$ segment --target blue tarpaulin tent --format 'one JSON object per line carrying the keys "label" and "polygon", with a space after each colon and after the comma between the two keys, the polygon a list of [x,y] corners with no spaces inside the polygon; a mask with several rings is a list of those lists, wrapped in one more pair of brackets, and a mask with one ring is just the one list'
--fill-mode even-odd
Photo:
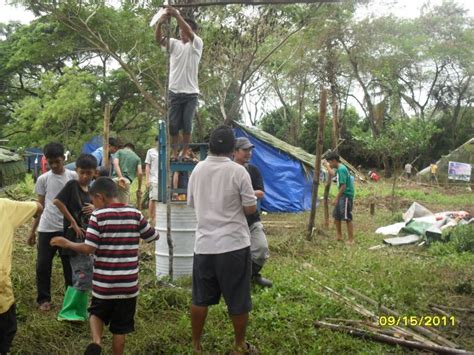
{"label": "blue tarpaulin tent", "polygon": [[103,141],[101,136],[95,136],[85,143],[84,144],[82,147],[82,151],[81,152],[86,154],[90,154],[100,147],[102,146]]}
{"label": "blue tarpaulin tent", "polygon": [[259,169],[263,177],[265,188],[265,196],[260,207],[264,210],[270,212],[302,212],[311,208],[311,191],[314,160],[314,156],[304,151],[303,149],[292,146],[276,138],[265,132],[253,127],[248,127],[235,123],[234,130],[236,137],[247,137],[255,147],[253,153],[250,163],[256,165]]}

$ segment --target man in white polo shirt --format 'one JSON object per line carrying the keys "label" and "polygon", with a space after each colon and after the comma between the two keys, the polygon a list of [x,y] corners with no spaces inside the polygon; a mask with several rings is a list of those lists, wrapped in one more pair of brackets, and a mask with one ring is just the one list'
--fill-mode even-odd
{"label": "man in white polo shirt", "polygon": [[193,346],[194,352],[201,352],[201,337],[209,305],[218,304],[222,294],[234,327],[235,339],[234,351],[243,353],[250,352],[256,349],[244,340],[248,319],[248,314],[252,307],[250,294],[251,272],[250,233],[245,216],[256,212],[256,199],[250,177],[245,168],[231,160],[234,149],[235,139],[232,129],[227,126],[219,126],[212,133],[210,139],[210,155],[196,166],[191,175],[188,186],[188,204],[196,209],[197,224],[193,266],[193,287],[191,314]]}
{"label": "man in white polo shirt", "polygon": [[175,161],[178,157],[179,130],[182,130],[183,146],[181,158],[184,160],[189,160],[188,149],[191,138],[192,127],[192,123],[197,107],[199,91],[198,80],[198,69],[203,50],[203,40],[196,34],[198,27],[194,20],[182,17],[176,9],[170,6],[166,6],[166,14],[158,20],[155,32],[155,39],[162,47],[166,47],[166,39],[162,34],[162,26],[170,16],[176,18],[179,29],[179,39],[170,39],[169,49],[170,57],[169,92],[169,100],[170,104],[169,113],[170,120],[169,127],[173,153],[171,158]]}

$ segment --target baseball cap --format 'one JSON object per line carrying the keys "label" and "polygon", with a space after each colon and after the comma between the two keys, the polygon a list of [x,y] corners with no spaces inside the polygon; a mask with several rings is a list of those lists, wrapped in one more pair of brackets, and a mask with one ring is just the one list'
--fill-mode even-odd
{"label": "baseball cap", "polygon": [[254,146],[247,137],[241,137],[236,139],[235,148],[236,149],[245,149],[254,148]]}

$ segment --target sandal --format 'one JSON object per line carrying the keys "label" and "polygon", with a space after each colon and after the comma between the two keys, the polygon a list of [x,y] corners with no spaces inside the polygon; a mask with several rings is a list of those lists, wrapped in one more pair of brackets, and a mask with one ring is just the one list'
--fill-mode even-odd
{"label": "sandal", "polygon": [[51,308],[51,303],[49,302],[44,302],[42,303],[38,306],[39,310],[44,311],[49,311]]}
{"label": "sandal", "polygon": [[253,355],[259,354],[259,353],[256,347],[250,343],[248,342],[246,342],[246,348],[235,347],[232,353],[232,354],[237,353]]}

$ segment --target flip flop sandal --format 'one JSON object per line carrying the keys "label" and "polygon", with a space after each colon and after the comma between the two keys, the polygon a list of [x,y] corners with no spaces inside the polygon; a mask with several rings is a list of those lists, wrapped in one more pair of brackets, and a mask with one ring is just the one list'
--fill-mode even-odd
{"label": "flip flop sandal", "polygon": [[38,310],[45,311],[49,311],[51,308],[51,303],[49,302],[44,302],[40,304],[38,308],[40,309]]}
{"label": "flip flop sandal", "polygon": [[179,158],[173,158],[175,157],[171,158],[170,157],[170,162],[178,162],[179,160]]}
{"label": "flip flop sandal", "polygon": [[[235,348],[233,351],[248,355],[254,355],[259,354],[259,353],[256,347],[250,343],[248,342],[246,342],[246,348]],[[232,352],[229,353],[232,354]]]}

